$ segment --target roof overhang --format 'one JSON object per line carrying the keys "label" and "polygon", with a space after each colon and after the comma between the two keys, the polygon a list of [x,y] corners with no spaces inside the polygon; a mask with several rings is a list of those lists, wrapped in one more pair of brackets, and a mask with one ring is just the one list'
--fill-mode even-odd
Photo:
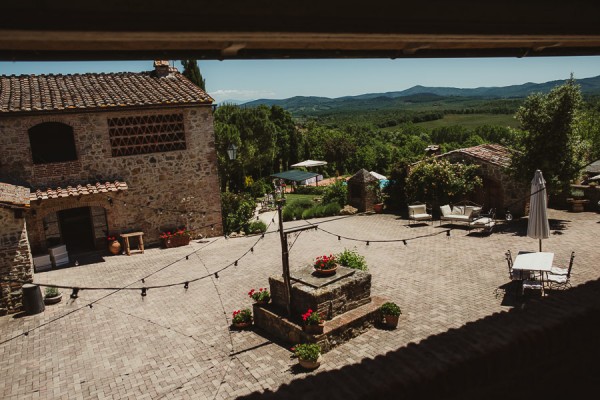
{"label": "roof overhang", "polygon": [[137,2],[84,2],[72,0],[49,2],[24,1],[3,4],[3,15],[7,16],[0,29],[0,60],[71,60],[183,58],[212,59],[354,58],[473,57],[506,57],[600,55],[600,25],[597,20],[599,6],[594,2],[579,2],[569,8],[564,2],[525,2],[521,0],[508,0],[500,3],[469,0],[414,2],[385,1],[366,6],[364,2],[353,0],[332,0],[318,3],[263,0],[252,2],[234,0],[227,3],[190,0],[177,1],[177,7],[164,7],[164,1],[147,0],[142,9]]}
{"label": "roof overhang", "polygon": [[31,201],[37,201],[70,197],[78,197],[83,195],[100,194],[123,191],[128,189],[127,183],[119,181],[115,181],[113,182],[107,182],[103,183],[97,182],[93,184],[89,184],[72,186],[68,186],[65,188],[58,187],[54,188],[48,188],[43,190],[39,189],[32,191],[29,195]]}

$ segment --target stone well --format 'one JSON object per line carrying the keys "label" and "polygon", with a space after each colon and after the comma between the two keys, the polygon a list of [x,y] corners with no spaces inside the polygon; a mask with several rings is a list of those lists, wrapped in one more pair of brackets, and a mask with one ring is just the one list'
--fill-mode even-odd
{"label": "stone well", "polygon": [[[370,296],[371,274],[361,271],[339,266],[335,275],[324,277],[315,276],[312,266],[307,266],[290,271],[292,285],[291,302],[291,316],[287,316],[283,276],[271,276],[269,280],[272,302],[266,306],[254,305],[254,324],[275,338],[283,341],[288,345],[309,342],[319,343],[323,352],[327,352],[333,347],[362,333],[382,319],[378,307],[386,301],[382,298]],[[309,309],[318,312],[324,320],[324,334],[313,335],[303,331],[301,315]]]}

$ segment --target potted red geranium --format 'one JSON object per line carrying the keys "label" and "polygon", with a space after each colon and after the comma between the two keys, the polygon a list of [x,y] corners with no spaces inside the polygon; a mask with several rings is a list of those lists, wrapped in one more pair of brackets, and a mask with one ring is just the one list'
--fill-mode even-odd
{"label": "potted red geranium", "polygon": [[304,326],[303,328],[306,333],[315,334],[322,334],[324,329],[324,325],[321,317],[319,313],[312,310],[313,309],[308,309],[306,313],[301,316],[304,322]]}
{"label": "potted red geranium", "polygon": [[191,237],[191,232],[184,227],[171,231],[165,231],[160,234],[161,244],[163,248],[169,248],[183,246],[189,244]]}
{"label": "potted red geranium", "polygon": [[325,255],[317,257],[314,262],[313,266],[317,275],[322,275],[326,276],[335,274],[337,269],[337,261],[334,255],[330,254],[329,256]]}
{"label": "potted red geranium", "polygon": [[259,288],[258,292],[254,289],[251,289],[248,293],[249,297],[251,297],[257,304],[262,305],[268,304],[270,300],[270,292],[265,288]]}

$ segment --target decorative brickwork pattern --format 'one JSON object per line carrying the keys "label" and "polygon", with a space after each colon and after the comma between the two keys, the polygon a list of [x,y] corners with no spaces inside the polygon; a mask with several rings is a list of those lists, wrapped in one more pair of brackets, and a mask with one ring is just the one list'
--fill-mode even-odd
{"label": "decorative brickwork pattern", "polygon": [[183,113],[151,115],[146,115],[127,117],[112,118],[108,119],[109,134],[112,154],[113,157],[135,155],[180,150],[185,150],[186,146]]}

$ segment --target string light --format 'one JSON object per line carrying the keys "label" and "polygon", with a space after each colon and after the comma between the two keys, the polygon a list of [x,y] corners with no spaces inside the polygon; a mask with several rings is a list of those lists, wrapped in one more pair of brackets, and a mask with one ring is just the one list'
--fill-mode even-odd
{"label": "string light", "polygon": [[141,290],[141,296],[144,297],[147,295],[147,288],[145,287],[144,286]]}
{"label": "string light", "polygon": [[186,281],[184,284],[184,288],[186,291],[189,287],[189,282]]}
{"label": "string light", "polygon": [[216,279],[220,279],[219,278],[218,272],[215,272],[214,275]]}
{"label": "string light", "polygon": [[367,240],[366,245],[369,246],[370,244],[369,240],[368,242]]}
{"label": "string light", "polygon": [[80,289],[76,287],[75,286],[72,290],[72,292],[70,296],[71,299],[74,299],[78,298],[78,293]]}
{"label": "string light", "polygon": [[141,280],[141,283],[145,283],[145,279],[143,277]]}
{"label": "string light", "polygon": [[234,263],[234,266],[238,266],[238,261],[237,259]]}
{"label": "string light", "polygon": [[341,236],[338,236],[338,241],[341,241]]}
{"label": "string light", "polygon": [[450,230],[447,230],[446,232],[446,236],[449,237],[451,236]]}
{"label": "string light", "polygon": [[254,251],[254,247],[251,247],[250,250],[253,254]]}
{"label": "string light", "polygon": [[91,304],[88,305],[91,310],[93,308],[93,304],[89,303]]}
{"label": "string light", "polygon": [[407,240],[402,240],[403,243],[406,247],[407,245]]}

